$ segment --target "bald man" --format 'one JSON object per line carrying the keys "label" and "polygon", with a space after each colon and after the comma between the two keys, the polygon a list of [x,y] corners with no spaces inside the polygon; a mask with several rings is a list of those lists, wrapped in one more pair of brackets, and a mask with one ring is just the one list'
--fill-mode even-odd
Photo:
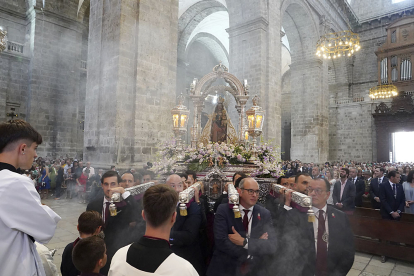
{"label": "bald man", "polygon": [[[205,266],[200,245],[199,231],[202,220],[202,215],[200,206],[194,201],[187,208],[187,216],[180,216],[179,203],[177,206],[177,216],[175,224],[171,230],[170,239],[171,248],[174,253],[190,262],[197,271],[199,275],[204,275],[205,270]],[[178,174],[174,174],[167,177],[166,183],[178,193],[182,192],[184,189],[184,184],[182,179]]]}

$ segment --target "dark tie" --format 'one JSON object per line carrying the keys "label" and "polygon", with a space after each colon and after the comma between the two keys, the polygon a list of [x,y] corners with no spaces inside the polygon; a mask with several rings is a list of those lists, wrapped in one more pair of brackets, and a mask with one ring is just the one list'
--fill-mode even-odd
{"label": "dark tie", "polygon": [[110,202],[106,202],[105,212],[105,216],[104,217],[105,219],[104,222],[106,226],[107,222],[109,215],[109,208]]}
{"label": "dark tie", "polygon": [[393,187],[393,191],[395,199],[396,197],[396,184],[392,183],[394,184],[392,185]]}
{"label": "dark tie", "polygon": [[244,227],[246,232],[246,237],[248,233],[248,226],[249,222],[248,217],[248,212],[251,210],[246,209],[242,210],[244,211],[243,224]]}
{"label": "dark tie", "polygon": [[318,222],[317,247],[316,266],[316,271],[315,275],[318,276],[324,276],[328,275],[327,270],[327,244],[328,243],[323,240],[323,236],[325,232],[325,225],[324,212],[325,211],[321,210],[319,211]]}

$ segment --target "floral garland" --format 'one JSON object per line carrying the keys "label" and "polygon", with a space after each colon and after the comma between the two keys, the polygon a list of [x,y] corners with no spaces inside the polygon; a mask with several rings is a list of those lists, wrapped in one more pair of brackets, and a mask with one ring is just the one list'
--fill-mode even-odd
{"label": "floral garland", "polygon": [[[222,168],[230,164],[232,165],[248,163],[252,155],[252,151],[243,145],[239,145],[220,143],[215,143],[209,142],[207,145],[199,144],[198,148],[193,148],[189,147],[183,151],[184,158],[184,162],[188,164],[188,169],[198,172],[205,170],[216,165]],[[283,175],[283,171],[281,168],[280,152],[278,148],[265,143],[256,148],[259,160],[257,164],[261,167],[250,175],[253,177],[266,178],[277,178]],[[174,173],[174,165],[178,160],[177,156],[179,152],[176,145],[176,139],[159,144],[159,150],[156,155],[157,161],[153,163],[153,171],[159,174]]]}

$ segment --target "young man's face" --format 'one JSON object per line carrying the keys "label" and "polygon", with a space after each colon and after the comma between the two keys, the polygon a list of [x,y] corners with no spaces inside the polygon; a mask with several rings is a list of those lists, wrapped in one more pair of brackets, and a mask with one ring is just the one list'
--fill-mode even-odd
{"label": "young man's face", "polygon": [[121,177],[125,187],[123,188],[129,188],[135,185],[134,179],[132,174],[128,173],[126,173],[121,176],[123,177]]}
{"label": "young man's face", "polygon": [[118,181],[118,180],[117,176],[113,176],[111,177],[107,177],[103,180],[102,187],[104,194],[107,199],[110,199],[112,195],[111,191],[110,190],[111,188],[115,188],[119,186]]}
{"label": "young man's face", "polygon": [[194,184],[195,181],[192,175],[188,175],[188,181],[187,179],[188,182],[189,187],[190,186]]}
{"label": "young man's face", "polygon": [[24,155],[22,155],[22,160],[21,164],[19,164],[21,169],[25,170],[29,170],[32,166],[35,159],[36,157],[37,159],[37,152],[38,144],[34,142],[29,146],[28,143],[26,147],[24,150]]}
{"label": "young man's face", "polygon": [[309,184],[312,179],[311,177],[303,175],[299,176],[299,177],[295,186],[296,191],[301,193],[303,194],[307,194],[307,189]]}
{"label": "young man's face", "polygon": [[144,175],[143,178],[143,184],[150,182],[151,182],[151,176],[147,174],[148,175]]}

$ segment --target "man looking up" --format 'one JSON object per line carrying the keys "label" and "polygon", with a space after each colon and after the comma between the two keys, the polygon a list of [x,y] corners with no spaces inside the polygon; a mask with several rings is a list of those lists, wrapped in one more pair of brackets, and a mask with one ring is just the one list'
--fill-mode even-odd
{"label": "man looking up", "polygon": [[[92,210],[96,211],[102,215],[104,226],[105,241],[107,248],[108,263],[102,268],[101,273],[105,275],[107,274],[111,260],[116,251],[130,242],[129,237],[129,223],[138,221],[138,216],[137,212],[138,208],[136,201],[130,193],[125,191],[119,184],[122,180],[116,171],[108,171],[102,176],[101,183],[104,195],[104,196],[97,197],[94,201],[90,202],[87,207],[87,211]],[[116,216],[111,216],[109,210],[110,201],[113,193],[120,193],[124,201],[116,205],[117,209],[117,212]]]}
{"label": "man looking up", "polygon": [[340,168],[340,179],[334,184],[333,195],[333,202],[336,208],[344,212],[352,213],[355,208],[355,200],[356,188],[351,179],[348,179],[349,173],[349,169],[345,168]]}
{"label": "man looking up", "polygon": [[[177,215],[176,221],[171,230],[170,238],[171,248],[174,253],[190,262],[200,275],[204,275],[204,263],[200,246],[199,231],[202,221],[202,215],[200,207],[195,200],[187,207],[187,216],[181,216],[179,210],[179,203],[176,207]],[[184,184],[180,176],[176,174],[173,174],[168,177],[165,183],[175,190],[177,194],[178,194],[184,190]]]}
{"label": "man looking up", "polygon": [[154,173],[151,171],[150,171],[147,170],[142,173],[142,184],[144,184],[150,182],[154,179]]}
{"label": "man looking up", "polygon": [[121,275],[126,275],[137,276],[141,275],[180,276],[195,276],[199,275],[189,262],[173,253],[169,243],[170,232],[176,220],[177,213],[176,208],[178,201],[178,196],[175,190],[166,185],[157,185],[149,188],[145,193],[143,199],[143,207],[142,216],[146,223],[146,228],[145,235],[135,242],[118,250],[112,260],[109,274],[114,276]]}
{"label": "man looking up", "polygon": [[355,251],[354,246],[354,239],[348,219],[345,214],[326,203],[330,193],[330,184],[326,179],[318,178],[310,181],[308,191],[308,195],[312,197],[312,201],[313,209],[316,219],[313,223],[309,223],[307,213],[294,209],[288,212],[286,219],[284,235],[282,243],[285,250],[285,256],[289,256],[289,261],[275,268],[282,275],[320,276],[337,275],[347,275],[353,264]]}
{"label": "man looking up", "polygon": [[226,204],[222,204],[218,207],[214,223],[215,248],[211,262],[207,272],[207,276],[249,275],[268,275],[268,268],[270,257],[276,250],[276,237],[270,212],[266,209],[256,204],[259,196],[259,184],[252,178],[248,177],[241,180],[238,189],[240,205],[239,206],[241,217],[236,219],[232,209]]}
{"label": "man looking up", "polygon": [[43,244],[48,243],[53,236],[58,222],[61,218],[47,206],[41,204],[39,195],[30,179],[17,173],[18,169],[25,170],[29,170],[37,156],[36,149],[42,142],[42,136],[28,123],[22,120],[13,120],[8,122],[0,124],[0,229],[1,236],[0,243],[0,266],[2,275],[46,275],[41,260],[36,250],[35,241]]}

